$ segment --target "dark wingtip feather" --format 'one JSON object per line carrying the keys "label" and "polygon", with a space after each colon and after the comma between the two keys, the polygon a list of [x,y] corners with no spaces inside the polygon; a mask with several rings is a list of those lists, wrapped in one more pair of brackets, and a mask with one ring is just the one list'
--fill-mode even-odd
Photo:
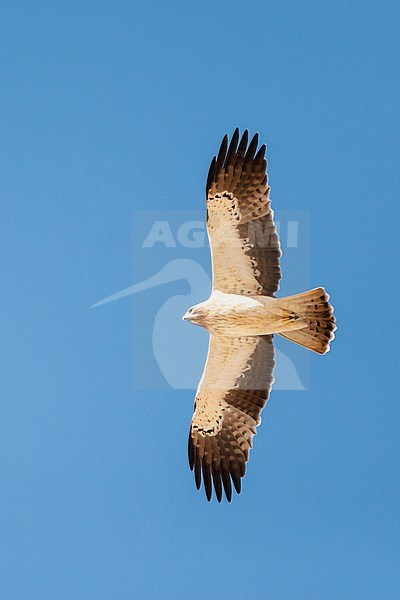
{"label": "dark wingtip feather", "polygon": [[228,150],[225,161],[225,168],[233,164],[233,159],[234,159],[239,139],[239,128],[236,128],[232,137]]}
{"label": "dark wingtip feather", "polygon": [[204,459],[202,462],[203,481],[206,494],[207,500],[210,501],[212,496],[212,487],[211,480],[210,467],[206,463]]}
{"label": "dark wingtip feather", "polygon": [[191,432],[189,432],[188,447],[188,455],[189,463],[191,471],[193,471],[194,463],[194,453],[195,455],[193,441],[192,439]]}
{"label": "dark wingtip feather", "polygon": [[220,473],[218,469],[217,468],[213,468],[212,470],[212,474],[215,492],[218,502],[221,502],[222,498],[222,486],[221,482]]}
{"label": "dark wingtip feather", "polygon": [[266,150],[266,146],[267,145],[263,144],[262,145],[259,149],[254,159],[254,161],[257,165],[261,165],[264,159]]}
{"label": "dark wingtip feather", "polygon": [[194,467],[195,475],[195,482],[197,490],[199,490],[201,485],[201,467],[199,459],[198,462],[197,460]]}
{"label": "dark wingtip feather", "polygon": [[252,160],[253,160],[256,149],[258,145],[259,134],[255,133],[248,147],[244,160],[244,162],[248,162]]}
{"label": "dark wingtip feather", "polygon": [[217,158],[217,163],[216,165],[217,171],[221,168],[224,162],[227,150],[228,144],[228,137],[226,133],[221,144]]}
{"label": "dark wingtip feather", "polygon": [[243,158],[245,154],[247,146],[248,140],[248,130],[246,129],[243,133],[242,137],[239,144],[236,155],[239,157]]}
{"label": "dark wingtip feather", "polygon": [[237,469],[235,469],[231,471],[231,476],[235,489],[238,494],[241,492],[241,482],[240,471]]}
{"label": "dark wingtip feather", "polygon": [[232,493],[231,481],[230,478],[229,473],[226,469],[222,469],[221,471],[221,475],[224,489],[226,497],[229,503],[231,501]]}
{"label": "dark wingtip feather", "polygon": [[207,195],[215,179],[216,171],[216,157],[214,156],[211,162],[207,178],[206,191]]}

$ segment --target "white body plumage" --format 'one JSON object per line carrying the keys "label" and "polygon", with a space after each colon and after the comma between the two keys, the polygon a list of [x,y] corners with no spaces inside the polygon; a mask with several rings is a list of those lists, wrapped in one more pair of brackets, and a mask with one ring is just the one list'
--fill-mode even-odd
{"label": "white body plumage", "polygon": [[281,300],[265,296],[247,296],[225,293],[214,289],[209,299],[190,308],[183,317],[183,319],[204,327],[212,334],[238,337],[263,335],[302,328],[305,324],[299,324],[297,315],[292,311],[282,306]]}

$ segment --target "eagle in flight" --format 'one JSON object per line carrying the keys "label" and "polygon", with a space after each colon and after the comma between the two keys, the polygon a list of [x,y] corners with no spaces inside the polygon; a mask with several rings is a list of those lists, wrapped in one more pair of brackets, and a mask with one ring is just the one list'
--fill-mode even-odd
{"label": "eagle in flight", "polygon": [[228,146],[228,135],[224,136],[218,155],[211,162],[206,187],[207,227],[212,259],[212,292],[209,299],[188,309],[183,319],[206,328],[210,334],[208,354],[204,371],[196,393],[194,411],[190,429],[188,448],[190,468],[194,470],[196,487],[200,488],[202,479],[207,499],[211,499],[213,485],[217,499],[221,502],[223,489],[227,500],[231,502],[232,484],[238,494],[241,489],[241,483],[256,427],[260,422],[260,414],[268,399],[273,382],[274,358],[273,334],[278,334],[318,354],[327,353],[336,325],[328,295],[322,287],[288,297],[275,298],[281,276],[279,262],[281,251],[270,202],[270,190],[266,171],[265,144],[258,149],[258,133],[248,142],[248,130],[240,137],[237,127]]}

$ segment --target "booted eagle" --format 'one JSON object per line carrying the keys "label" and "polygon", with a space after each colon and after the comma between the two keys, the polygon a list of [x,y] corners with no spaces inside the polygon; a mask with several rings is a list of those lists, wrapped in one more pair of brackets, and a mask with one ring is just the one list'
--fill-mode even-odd
{"label": "booted eagle", "polygon": [[258,133],[248,142],[248,130],[244,132],[241,139],[237,128],[228,146],[228,135],[223,138],[218,155],[211,161],[206,188],[207,227],[212,259],[212,292],[208,300],[190,308],[182,318],[207,329],[210,335],[208,354],[204,371],[196,393],[194,411],[190,429],[188,449],[190,468],[194,471],[197,490],[203,482],[207,499],[211,499],[213,486],[218,502],[222,499],[223,489],[229,502],[232,495],[232,484],[239,494],[253,437],[260,422],[260,414],[268,399],[273,382],[274,358],[273,334],[278,334],[319,354],[327,353],[336,328],[329,297],[322,287],[284,298],[275,298],[281,276],[279,261],[281,254],[279,239],[274,223],[266,169],[265,144],[258,149]]}

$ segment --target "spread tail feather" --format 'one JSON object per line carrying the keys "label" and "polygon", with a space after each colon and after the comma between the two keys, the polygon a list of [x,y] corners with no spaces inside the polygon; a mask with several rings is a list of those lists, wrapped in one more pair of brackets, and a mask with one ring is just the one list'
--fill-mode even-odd
{"label": "spread tail feather", "polygon": [[324,289],[320,287],[309,291],[279,299],[281,307],[295,315],[295,320],[289,330],[278,332],[281,336],[290,340],[319,354],[324,354],[329,351],[331,340],[335,337],[333,333],[336,329],[335,319],[333,315],[333,308],[329,302],[329,296]]}

